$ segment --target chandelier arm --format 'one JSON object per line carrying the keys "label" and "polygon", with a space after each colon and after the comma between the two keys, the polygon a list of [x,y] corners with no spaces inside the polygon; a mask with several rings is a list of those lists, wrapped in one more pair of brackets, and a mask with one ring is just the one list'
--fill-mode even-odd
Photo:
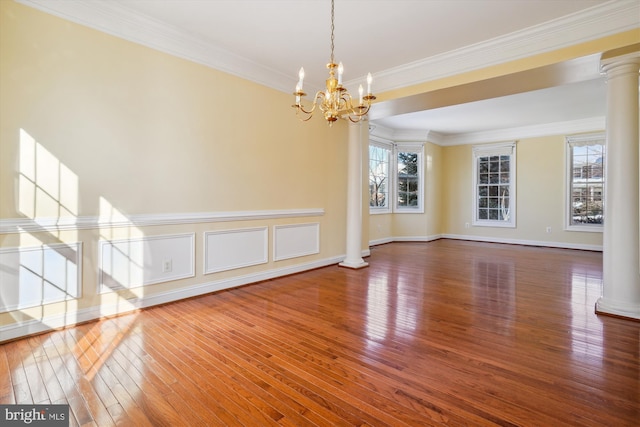
{"label": "chandelier arm", "polygon": [[306,114],[311,115],[312,115],[316,107],[316,103],[315,102],[312,104],[312,108],[310,110],[306,110],[303,106],[302,104],[301,104],[297,106],[297,110],[301,111]]}
{"label": "chandelier arm", "polygon": [[[304,110],[300,108],[296,109],[296,115],[300,121],[301,121],[305,122],[310,120],[313,116],[311,113],[308,113]],[[303,113],[307,114],[306,118],[300,116],[299,111],[305,112]]]}

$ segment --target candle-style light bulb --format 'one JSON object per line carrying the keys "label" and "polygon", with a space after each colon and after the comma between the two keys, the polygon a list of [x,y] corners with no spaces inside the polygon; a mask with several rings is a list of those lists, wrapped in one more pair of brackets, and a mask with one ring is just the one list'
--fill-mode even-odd
{"label": "candle-style light bulb", "polygon": [[299,94],[301,91],[300,83],[297,83],[296,88],[296,104],[297,106],[300,105],[300,101],[301,99]]}
{"label": "candle-style light bulb", "polygon": [[370,95],[372,93],[371,91],[372,77],[371,73],[368,73],[367,78],[367,93]]}
{"label": "candle-style light bulb", "polygon": [[298,83],[299,87],[299,91],[302,91],[303,85],[303,81],[305,73],[304,74],[304,69],[302,66],[299,71],[299,81]]}
{"label": "candle-style light bulb", "polygon": [[342,83],[342,77],[344,68],[342,62],[340,62],[338,66],[338,85],[341,85]]}
{"label": "candle-style light bulb", "polygon": [[363,86],[361,85],[359,85],[359,90],[358,88],[359,94],[359,102],[361,106],[363,103]]}

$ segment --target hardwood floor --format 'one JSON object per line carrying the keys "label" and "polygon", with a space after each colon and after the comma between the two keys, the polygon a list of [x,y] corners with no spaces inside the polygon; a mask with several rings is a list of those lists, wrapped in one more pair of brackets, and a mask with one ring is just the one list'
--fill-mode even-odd
{"label": "hardwood floor", "polygon": [[333,266],[188,300],[0,345],[0,403],[70,403],[73,425],[95,425],[324,426],[343,425],[400,426],[405,425],[640,426],[640,322],[594,315],[594,304],[600,293],[602,270],[601,253],[446,240],[425,243],[395,243],[372,248],[369,268],[353,270]]}

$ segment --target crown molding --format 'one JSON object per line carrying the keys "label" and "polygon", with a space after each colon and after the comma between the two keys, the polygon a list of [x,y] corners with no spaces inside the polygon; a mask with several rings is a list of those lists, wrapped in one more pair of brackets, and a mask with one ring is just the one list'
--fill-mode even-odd
{"label": "crown molding", "polygon": [[570,121],[558,122],[504,129],[460,134],[445,135],[440,141],[439,145],[446,146],[461,145],[481,143],[531,138],[555,135],[562,135],[585,132],[598,131],[605,129],[605,117],[593,117],[595,118],[582,119]]}
{"label": "crown molding", "polygon": [[379,93],[471,71],[568,47],[573,45],[640,28],[640,4],[635,0],[613,0],[576,13],[541,24],[455,50],[375,73],[376,88]]}
{"label": "crown molding", "polygon": [[431,130],[396,130],[375,124],[370,132],[372,139],[378,138],[393,143],[416,141],[427,142],[442,146],[462,145],[522,139],[555,135],[565,135],[577,133],[599,131],[605,129],[605,117],[594,117],[591,118],[518,127],[486,131],[455,134],[445,134]]}
{"label": "crown molding", "polygon": [[114,36],[184,59],[240,77],[281,91],[290,92],[291,86],[291,76],[282,73],[246,58],[220,48],[181,29],[137,13],[116,2],[100,0],[66,1],[36,0],[15,0],[16,2]]}
{"label": "crown molding", "polygon": [[[640,6],[636,0],[613,0],[570,15],[500,37],[376,73],[376,86],[379,93],[498,64],[566,47],[574,44],[604,37],[639,27],[638,18]],[[19,3],[91,28],[191,61],[240,77],[289,94],[292,84],[291,77],[275,70],[215,46],[183,30],[135,13],[118,3],[100,0],[66,1],[36,0],[14,0]],[[355,84],[351,80],[344,85]]]}

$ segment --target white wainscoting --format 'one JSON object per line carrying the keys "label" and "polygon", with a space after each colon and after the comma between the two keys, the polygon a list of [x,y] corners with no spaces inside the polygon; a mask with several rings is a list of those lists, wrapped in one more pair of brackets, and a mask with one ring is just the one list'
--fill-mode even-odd
{"label": "white wainscoting", "polygon": [[99,270],[98,284],[100,293],[110,290],[127,289],[191,277],[195,277],[195,233],[188,233],[184,234],[152,236],[130,239],[100,241]]}
{"label": "white wainscoting", "polygon": [[268,261],[268,227],[260,227],[256,228],[251,228],[204,232],[204,274],[208,274],[218,272],[267,263]]}
{"label": "white wainscoting", "polygon": [[274,241],[273,246],[274,260],[276,261],[320,253],[319,232],[319,223],[306,223],[308,224],[275,225],[273,229]]}
{"label": "white wainscoting", "polygon": [[82,244],[78,242],[67,244],[56,244],[34,247],[8,248],[0,249],[0,312],[4,312],[73,299],[81,298],[81,274]]}

